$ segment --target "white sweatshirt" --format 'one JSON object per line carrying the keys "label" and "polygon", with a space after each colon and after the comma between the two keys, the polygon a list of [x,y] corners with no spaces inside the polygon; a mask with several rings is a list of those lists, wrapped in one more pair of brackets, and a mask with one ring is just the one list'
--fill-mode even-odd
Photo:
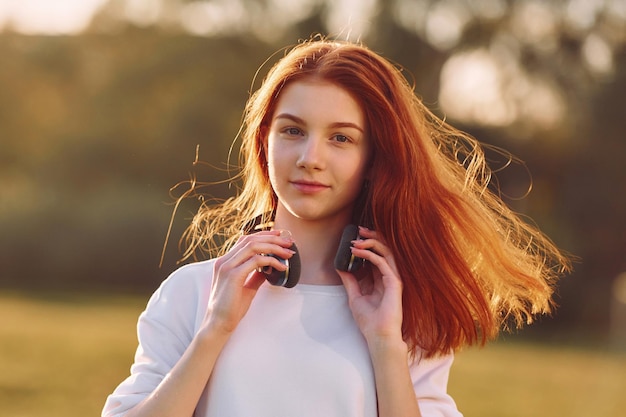
{"label": "white sweatshirt", "polygon": [[[377,417],[377,405],[374,375],[366,343],[353,318],[347,302],[347,295],[343,286],[298,285],[290,290],[263,283],[248,312],[221,352],[209,381],[196,408],[194,417]],[[213,260],[184,266],[172,274],[152,296],[138,323],[139,344],[130,376],[108,397],[102,413],[103,417],[120,417],[150,394],[174,366],[190,343],[205,316],[213,268]],[[423,417],[460,417],[455,404],[446,391],[452,355],[440,358],[414,361],[409,367]]]}

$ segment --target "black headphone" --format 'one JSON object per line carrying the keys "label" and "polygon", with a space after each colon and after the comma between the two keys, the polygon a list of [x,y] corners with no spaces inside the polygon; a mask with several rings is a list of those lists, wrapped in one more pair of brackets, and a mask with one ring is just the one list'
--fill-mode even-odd
{"label": "black headphone", "polygon": [[[284,271],[279,271],[270,266],[261,267],[259,272],[263,273],[267,281],[272,285],[290,288],[294,287],[299,281],[301,270],[301,261],[297,247],[294,242],[290,248],[294,253],[291,258],[285,259],[273,254],[267,254],[278,260],[288,268]],[[334,267],[339,270],[354,273],[360,269],[365,263],[365,259],[354,256],[351,250],[352,244],[351,242],[359,237],[357,225],[349,224],[344,228],[337,252],[334,261]],[[250,222],[244,227],[244,231],[248,234],[267,229],[268,223],[262,225],[263,216],[259,216]]]}

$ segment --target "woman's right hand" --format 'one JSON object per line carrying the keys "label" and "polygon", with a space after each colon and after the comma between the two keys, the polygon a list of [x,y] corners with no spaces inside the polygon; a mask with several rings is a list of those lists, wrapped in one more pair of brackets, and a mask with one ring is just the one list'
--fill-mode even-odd
{"label": "woman's right hand", "polygon": [[262,273],[257,272],[257,269],[268,266],[284,271],[283,265],[275,258],[261,254],[272,254],[289,259],[293,253],[289,248],[293,242],[291,238],[280,237],[280,231],[265,231],[241,237],[229,252],[215,260],[207,311],[201,327],[178,361],[163,378],[157,387],[139,403],[130,410],[125,416],[141,417],[146,416],[154,417],[175,415],[188,416],[192,415],[211,375],[218,357],[225,344],[247,311],[258,289],[265,279]]}
{"label": "woman's right hand", "polygon": [[246,313],[259,287],[263,284],[265,277],[262,273],[258,272],[263,267],[270,266],[284,272],[286,267],[275,258],[264,254],[273,254],[285,259],[290,258],[294,252],[288,248],[293,244],[293,239],[289,237],[281,237],[281,231],[263,231],[241,237],[228,253],[216,259],[213,271],[213,278],[206,316],[202,327],[209,332],[215,331],[228,335],[233,332]]}

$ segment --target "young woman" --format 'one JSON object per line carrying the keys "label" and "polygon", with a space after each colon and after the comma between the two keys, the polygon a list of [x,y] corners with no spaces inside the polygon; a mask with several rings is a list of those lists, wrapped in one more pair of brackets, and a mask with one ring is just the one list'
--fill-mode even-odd
{"label": "young woman", "polygon": [[[554,281],[568,266],[567,260],[542,233],[524,223],[487,189],[490,174],[478,142],[435,117],[420,102],[397,68],[360,44],[312,39],[293,48],[274,66],[247,104],[242,139],[241,193],[219,205],[203,205],[186,233],[189,245],[185,258],[206,250],[218,257],[184,266],[172,274],[153,295],[138,323],[139,344],[131,374],[108,398],[102,416],[326,416],[461,416],[446,390],[453,352],[464,346],[484,342],[496,336],[503,325],[530,323],[535,314],[549,312]],[[348,254],[365,260],[365,266],[355,273],[339,271],[334,262],[345,225],[359,224],[358,238],[348,238]],[[286,284],[271,274],[290,277]]]}

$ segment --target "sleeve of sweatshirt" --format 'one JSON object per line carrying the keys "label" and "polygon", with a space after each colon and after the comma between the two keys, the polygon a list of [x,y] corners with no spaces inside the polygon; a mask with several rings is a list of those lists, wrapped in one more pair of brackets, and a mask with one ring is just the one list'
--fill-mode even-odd
{"label": "sleeve of sweatshirt", "polygon": [[184,266],[172,273],[153,294],[139,318],[137,326],[138,344],[130,374],[107,398],[102,413],[102,417],[121,417],[153,392],[182,356],[193,338],[206,306],[212,273],[212,263],[208,261]]}
{"label": "sleeve of sweatshirt", "polygon": [[462,417],[453,399],[447,392],[447,387],[450,370],[454,359],[453,354],[427,359],[417,359],[410,366],[410,372],[421,413],[423,417]]}

